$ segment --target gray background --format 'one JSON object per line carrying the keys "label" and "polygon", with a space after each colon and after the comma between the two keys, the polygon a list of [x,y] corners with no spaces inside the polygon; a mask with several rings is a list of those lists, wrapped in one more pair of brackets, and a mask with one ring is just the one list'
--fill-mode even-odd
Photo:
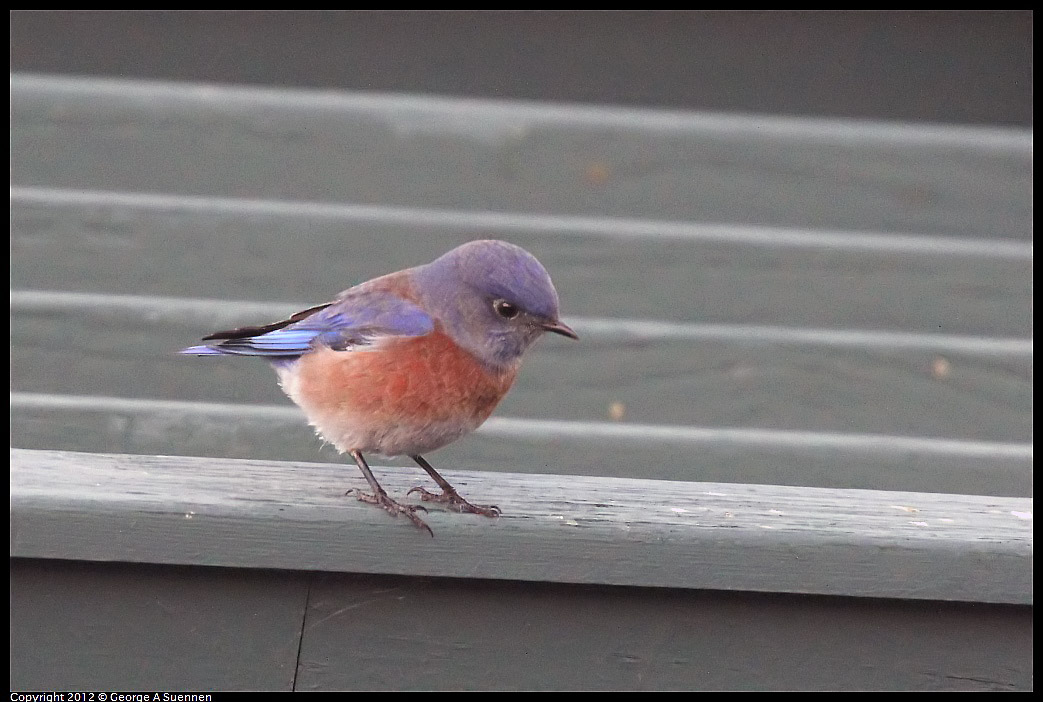
{"label": "gray background", "polygon": [[[1032,12],[852,13],[93,12],[11,13],[11,445],[119,455],[15,451],[12,478],[12,685],[29,688],[382,689],[1032,689],[1031,524],[1032,477]],[[258,360],[178,358],[174,352],[214,329],[273,320],[377,274],[419,263],[478,236],[521,243],[548,266],[582,342],[546,338],[530,353],[516,386],[484,429],[430,456],[434,465],[509,513],[495,521],[435,512],[437,540],[343,495],[359,473],[317,440]],[[376,466],[396,496],[423,479],[419,471]],[[655,589],[641,579],[666,563],[681,580]],[[687,510],[660,515],[685,494]]]}
{"label": "gray background", "polygon": [[[214,328],[261,322],[322,301],[364,279],[427,261],[469,238],[506,238],[535,252],[557,281],[564,315],[585,337],[578,345],[556,337],[541,341],[497,414],[499,418],[611,424],[622,407],[624,424],[704,429],[706,437],[528,433],[494,427],[440,451],[434,464],[471,469],[1027,496],[1031,490],[1032,251],[1031,12],[12,12],[12,378],[15,445],[34,448],[338,461],[290,411],[287,430],[275,436],[239,406],[289,407],[264,363],[238,359],[190,359],[173,353]],[[849,435],[882,437],[876,446],[837,443]]]}
{"label": "gray background", "polygon": [[544,100],[782,114],[1030,126],[1032,122],[1032,11],[974,11],[931,12],[691,11],[561,12],[374,11],[326,12],[61,12],[13,12],[11,16],[11,70],[165,79]]}

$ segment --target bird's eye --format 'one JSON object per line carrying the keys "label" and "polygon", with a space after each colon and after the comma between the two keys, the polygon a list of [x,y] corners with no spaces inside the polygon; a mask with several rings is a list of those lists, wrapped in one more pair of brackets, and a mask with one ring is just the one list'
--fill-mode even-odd
{"label": "bird's eye", "polygon": [[498,299],[493,302],[493,307],[496,313],[501,317],[505,319],[512,319],[518,316],[520,311],[518,307],[502,299]]}

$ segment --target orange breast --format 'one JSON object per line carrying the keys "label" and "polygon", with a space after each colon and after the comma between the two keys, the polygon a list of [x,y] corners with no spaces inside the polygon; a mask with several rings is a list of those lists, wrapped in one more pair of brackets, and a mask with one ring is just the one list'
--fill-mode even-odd
{"label": "orange breast", "polygon": [[489,371],[469,354],[458,347],[440,329],[426,336],[389,341],[371,350],[338,351],[320,349],[301,357],[296,369],[296,397],[291,396],[307,412],[314,411],[327,416],[334,414],[366,424],[386,422],[390,423],[423,424],[460,421],[476,426],[488,417],[511,386],[516,374],[516,367],[499,373]]}

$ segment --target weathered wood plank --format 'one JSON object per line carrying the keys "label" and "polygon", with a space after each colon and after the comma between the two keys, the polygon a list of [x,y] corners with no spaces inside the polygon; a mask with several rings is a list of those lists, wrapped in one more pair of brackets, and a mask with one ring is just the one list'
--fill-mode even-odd
{"label": "weathered wood plank", "polygon": [[[1033,434],[1031,363],[909,352],[894,353],[756,348],[717,343],[689,344],[683,342],[627,345],[590,341],[574,348],[555,338],[542,341],[527,357],[517,385],[498,408],[497,415],[580,421],[610,421],[613,406],[621,407],[625,421],[646,424],[734,427],[767,430],[855,433],[1006,442],[1031,442]],[[192,330],[119,325],[102,327],[72,320],[60,326],[48,319],[12,321],[12,388],[18,391],[199,401],[278,404],[285,400],[268,365],[256,359],[200,359],[177,356],[175,352],[203,335]],[[55,375],[53,368],[65,368],[69,372]],[[79,329],[86,333],[80,337],[69,336]]]}
{"label": "weathered wood plank", "polygon": [[345,574],[300,573],[115,563],[15,559],[11,561],[12,689],[288,690],[337,690],[606,689],[621,690],[806,689],[1027,690],[1032,688],[1032,607],[995,605],[763,594]]}
{"label": "weathered wood plank", "polygon": [[[879,435],[765,431],[743,428],[684,427],[605,422],[567,422],[496,416],[474,434],[439,451],[433,458],[438,466],[467,470],[525,473],[541,473],[689,481],[732,482],[1025,497],[1033,496],[1033,452],[1031,443],[997,443]],[[11,393],[11,444],[21,448],[140,454],[197,455],[213,457],[321,461],[345,465],[345,459],[316,438],[299,411],[286,401],[276,405],[189,402],[33,393]]]}
{"label": "weathered wood plank", "polygon": [[972,240],[949,237],[910,240],[899,235],[870,248],[873,239],[862,231],[815,238],[813,229],[803,246],[785,246],[793,232],[769,229],[757,237],[710,237],[647,236],[643,228],[658,226],[652,221],[601,220],[603,235],[584,233],[577,221],[536,214],[517,226],[504,221],[468,223],[466,213],[451,222],[411,215],[408,209],[386,208],[374,216],[348,207],[325,209],[294,202],[269,202],[257,208],[235,201],[14,188],[12,192],[12,286],[17,288],[309,303],[327,299],[344,288],[383,273],[427,262],[454,246],[474,238],[506,238],[534,252],[553,275],[566,314],[599,317],[957,334],[1026,337],[1031,335],[1032,243],[983,237]]}
{"label": "weathered wood plank", "polygon": [[[648,340],[587,333],[579,322],[580,344],[549,338],[528,355],[520,380],[499,409],[499,414],[605,422],[614,407],[623,407],[625,420],[639,423],[880,434],[992,441],[1030,441],[1033,435],[1032,368],[1031,339],[1024,340],[1017,355],[982,354],[946,347],[943,338],[937,348],[883,348],[778,344],[763,341],[669,338]],[[17,391],[221,402],[281,403],[284,399],[265,363],[248,359],[190,359],[175,354],[208,331],[228,325],[227,313],[172,320],[170,315],[83,306],[76,308],[14,309],[11,324],[12,388]],[[280,318],[275,308],[268,313],[244,312],[232,325]],[[54,367],[68,370],[55,375]]]}
{"label": "weathered wood plank", "polygon": [[1028,690],[1032,688],[1032,607],[682,590],[553,585],[541,583],[322,574],[316,577],[305,626],[297,690],[397,689],[440,690],[839,690]]}
{"label": "weathered wood plank", "polygon": [[365,94],[341,94],[201,85],[16,75],[12,78],[11,181],[19,185],[323,200],[498,211],[577,213],[690,221],[762,223],[807,228],[959,234],[963,236],[1032,239],[1032,137],[1028,130],[934,127],[635,110]]}
{"label": "weathered wood plank", "polygon": [[[719,342],[748,346],[774,346],[813,349],[858,349],[874,351],[921,351],[941,354],[958,353],[977,357],[1022,360],[1032,358],[1033,339],[1003,337],[942,334],[929,332],[797,327],[769,325],[687,322],[646,319],[577,316],[569,314],[570,326],[582,329],[584,339],[602,342]],[[10,310],[13,315],[75,316],[95,321],[174,325],[180,327],[222,326],[241,323],[243,319],[284,318],[307,306],[302,303],[288,303],[77,292],[57,290],[13,289],[10,293]]]}
{"label": "weathered wood plank", "polygon": [[11,689],[120,691],[141,690],[291,690],[295,681],[301,628],[306,609],[308,582],[300,574],[164,567],[146,564],[104,563],[12,559],[10,571]]}
{"label": "weathered wood plank", "polygon": [[[327,465],[33,451],[12,449],[11,553],[14,557],[138,562],[535,581],[1026,604],[1031,603],[1031,499],[597,478],[446,472],[446,477],[473,501],[499,504],[504,516],[494,519],[432,511],[428,516],[435,538],[343,494],[363,483],[349,470],[333,470]],[[383,468],[377,472],[390,493],[400,495],[419,482],[418,470]]]}

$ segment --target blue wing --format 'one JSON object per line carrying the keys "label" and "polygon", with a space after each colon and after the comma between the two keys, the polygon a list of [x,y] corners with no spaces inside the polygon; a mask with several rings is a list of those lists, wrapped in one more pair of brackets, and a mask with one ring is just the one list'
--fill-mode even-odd
{"label": "blue wing", "polygon": [[203,339],[214,343],[186,348],[180,352],[187,355],[236,355],[259,356],[286,360],[294,358],[320,346],[341,350],[365,348],[381,338],[396,336],[421,336],[433,331],[434,323],[430,316],[412,302],[382,290],[348,292],[336,301],[304,310],[285,320],[264,326],[247,327],[211,334]]}

